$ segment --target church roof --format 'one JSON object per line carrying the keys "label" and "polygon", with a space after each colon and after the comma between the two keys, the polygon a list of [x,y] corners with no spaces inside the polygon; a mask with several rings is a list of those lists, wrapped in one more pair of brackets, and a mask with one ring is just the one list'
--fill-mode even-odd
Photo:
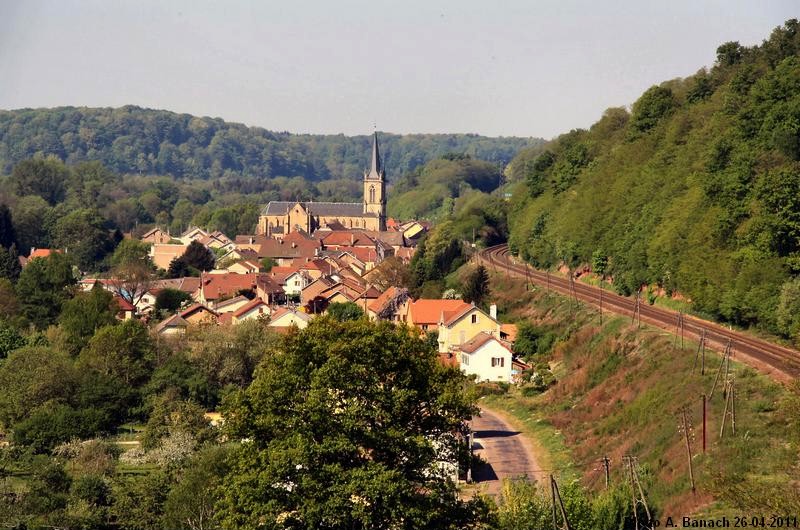
{"label": "church roof", "polygon": [[[315,202],[299,202],[311,215],[322,216],[355,217],[375,217],[375,213],[364,213],[362,203]],[[285,215],[298,201],[270,201],[262,211],[262,215]]]}

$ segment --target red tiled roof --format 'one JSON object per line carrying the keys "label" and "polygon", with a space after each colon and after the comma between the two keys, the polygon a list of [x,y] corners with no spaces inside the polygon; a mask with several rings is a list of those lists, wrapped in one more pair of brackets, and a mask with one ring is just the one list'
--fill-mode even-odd
{"label": "red tiled roof", "polygon": [[397,294],[399,290],[396,286],[391,286],[368,305],[368,309],[374,313],[378,313],[382,311],[385,307]]}
{"label": "red tiled roof", "polygon": [[135,311],[135,307],[131,303],[119,296],[115,294],[114,299],[117,303],[120,311]]}
{"label": "red tiled roof", "polygon": [[233,313],[234,317],[238,318],[256,308],[260,306],[268,307],[268,304],[261,299],[260,298],[256,298]]}
{"label": "red tiled roof", "polygon": [[316,240],[306,240],[284,243],[278,240],[270,239],[266,239],[260,246],[258,252],[259,258],[267,257],[276,258],[283,258],[314,257],[317,251],[321,249],[320,242]]}
{"label": "red tiled roof", "polygon": [[374,241],[368,236],[361,231],[349,230],[344,230],[342,231],[333,231],[326,235],[322,239],[323,245],[327,247],[334,246],[340,247],[343,246],[370,247],[374,246]]}
{"label": "red tiled roof", "polygon": [[53,250],[46,248],[41,248],[37,249],[33,249],[33,250],[28,257],[28,261],[35,258],[44,258],[48,257],[51,253],[56,252],[61,252],[58,250]]}
{"label": "red tiled roof", "polygon": [[459,347],[460,351],[471,354],[478,350],[481,347],[489,342],[494,341],[498,342],[503,348],[508,349],[503,343],[491,335],[484,332],[480,332],[466,342],[461,344]]}
{"label": "red tiled roof", "polygon": [[473,307],[462,300],[436,299],[420,299],[411,303],[409,309],[410,319],[415,325],[428,324],[438,324],[439,320],[443,313],[447,319],[449,315]]}
{"label": "red tiled roof", "polygon": [[179,313],[182,318],[186,318],[197,312],[202,310],[206,311],[215,316],[219,316],[216,312],[203,305],[199,303],[195,303]]}

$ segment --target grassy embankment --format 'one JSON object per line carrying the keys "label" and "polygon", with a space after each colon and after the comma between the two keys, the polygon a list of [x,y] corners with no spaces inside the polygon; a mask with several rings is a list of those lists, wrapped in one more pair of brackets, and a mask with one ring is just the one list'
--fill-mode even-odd
{"label": "grassy embankment", "polygon": [[[508,413],[522,431],[531,436],[542,454],[540,466],[557,469],[555,475],[566,481],[577,476],[589,489],[600,490],[604,485],[601,457],[611,458],[611,481],[627,480],[621,459],[625,454],[638,457],[648,499],[661,515],[714,514],[761,507],[766,516],[769,506],[797,507],[800,496],[790,473],[797,460],[797,439],[796,394],[745,366],[735,362],[736,436],[727,428],[722,440],[719,436],[724,404],[722,385],[718,385],[707,407],[707,453],[702,452],[702,395],[710,392],[721,358],[717,353],[708,355],[704,377],[693,366],[697,344],[689,342],[680,350],[669,333],[645,326],[638,330],[627,318],[605,314],[601,326],[597,310],[540,289],[526,293],[523,281],[492,275],[493,296],[505,321],[529,320],[544,331],[555,332],[558,338],[548,359],[558,382],[543,394],[526,397],[516,389],[505,395],[483,397],[485,405]],[[682,406],[687,406],[691,415],[693,464],[698,493],[692,494],[689,483],[686,449],[679,427]]]}

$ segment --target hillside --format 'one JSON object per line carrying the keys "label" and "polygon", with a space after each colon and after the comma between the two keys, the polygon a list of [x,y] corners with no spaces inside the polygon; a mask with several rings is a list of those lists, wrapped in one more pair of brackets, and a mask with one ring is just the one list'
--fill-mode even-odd
{"label": "hillside", "polygon": [[[310,181],[345,178],[360,178],[368,160],[371,136],[317,135],[298,135],[228,122],[218,118],[201,117],[133,106],[119,108],[86,108],[64,107],[45,109],[0,110],[0,173],[8,174],[16,163],[39,154],[54,155],[70,164],[86,161],[99,161],[116,173],[156,174],[184,178],[254,177],[259,179],[300,176]],[[492,138],[471,134],[423,134],[401,135],[381,133],[381,144],[388,175],[392,178],[413,170],[428,161],[451,152],[467,154],[478,159],[504,165],[522,148],[543,143],[540,138]]]}
{"label": "hillside", "polygon": [[[697,344],[688,342],[683,349],[670,335],[644,325],[640,330],[627,317],[604,316],[600,321],[597,310],[540,288],[526,290],[524,279],[508,278],[501,272],[491,274],[492,301],[497,303],[503,320],[517,322],[529,348],[523,346],[518,335],[516,349],[525,349],[538,374],[522,387],[482,398],[487,407],[509,413],[516,421],[515,427],[532,437],[550,469],[562,484],[575,478],[595,496],[603,496],[605,488],[602,457],[610,458],[610,497],[620,495],[630,503],[629,476],[622,457],[637,456],[642,486],[652,512],[664,523],[666,517],[709,516],[737,513],[760,514],[796,511],[800,506],[800,490],[794,479],[798,444],[800,389],[796,384],[787,388],[738,363],[730,364],[735,375],[735,434],[728,418],[722,438],[720,434],[726,397],[720,383],[711,394],[721,359],[716,353],[707,355],[704,375],[694,363]],[[687,411],[696,494],[691,489],[685,441],[681,428],[683,407]],[[706,447],[703,451],[702,394],[708,395]],[[610,523],[606,528],[624,528]]]}
{"label": "hillside", "polygon": [[717,64],[688,78],[668,81],[648,89],[630,109],[611,108],[588,130],[573,130],[543,148],[523,150],[508,166],[509,181],[516,182],[509,214],[510,246],[538,267],[591,265],[595,272],[609,276],[618,291],[628,294],[647,284],[656,286],[663,295],[687,298],[695,311],[744,326],[755,326],[796,339],[800,328],[800,139],[800,36],[797,20],[790,20],[759,46],[748,48],[731,41],[717,48]]}

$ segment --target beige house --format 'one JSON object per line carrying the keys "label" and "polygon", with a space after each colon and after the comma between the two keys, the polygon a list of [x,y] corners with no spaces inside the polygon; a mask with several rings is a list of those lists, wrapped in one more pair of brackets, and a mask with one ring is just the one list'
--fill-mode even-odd
{"label": "beige house", "polygon": [[313,317],[301,311],[293,310],[285,307],[281,307],[272,313],[269,325],[270,327],[279,328],[288,328],[292,326],[295,326],[300,329],[306,328]]}
{"label": "beige house", "polygon": [[188,247],[188,244],[153,244],[150,249],[149,255],[152,261],[158,268],[167,270],[172,260],[182,256]]}
{"label": "beige house", "polygon": [[477,381],[493,381],[512,382],[512,352],[500,341],[495,337],[485,332],[481,332],[457,348],[461,370],[468,375],[476,375]]}
{"label": "beige house", "polygon": [[232,320],[232,324],[237,324],[247,320],[255,320],[269,317],[270,313],[271,313],[269,305],[258,297],[240,308],[240,309],[233,313]]}

